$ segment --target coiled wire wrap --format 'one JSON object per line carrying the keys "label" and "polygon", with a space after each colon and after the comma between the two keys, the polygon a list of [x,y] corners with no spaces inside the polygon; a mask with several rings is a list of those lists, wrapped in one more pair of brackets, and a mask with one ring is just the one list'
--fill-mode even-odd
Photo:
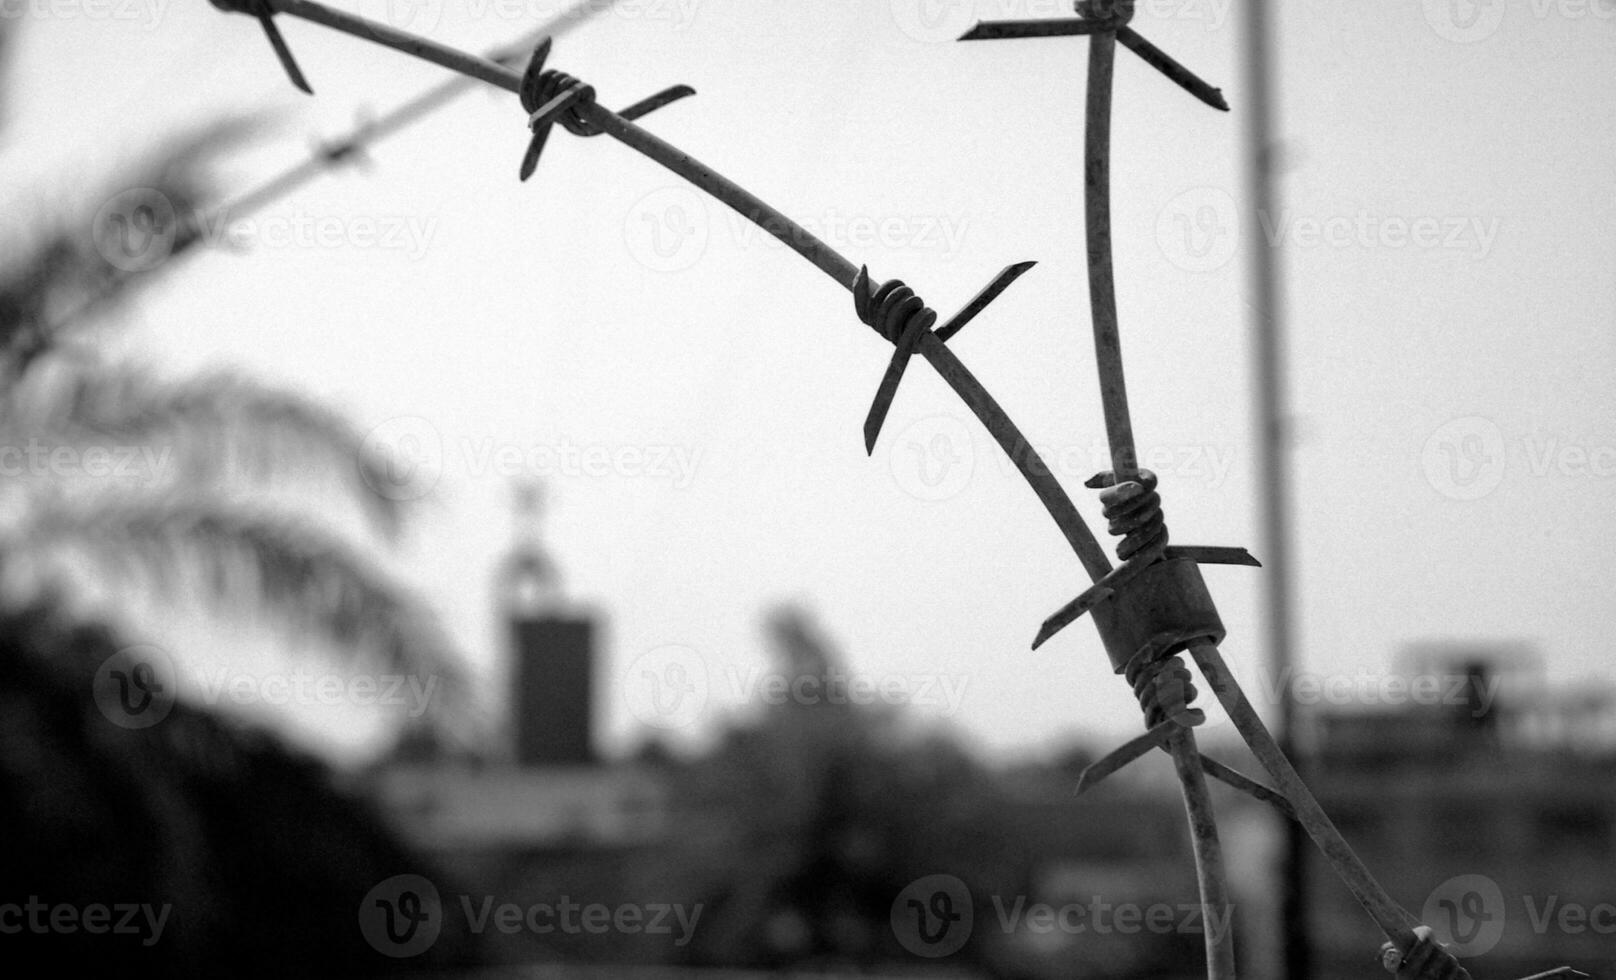
{"label": "coiled wire wrap", "polygon": [[862,288],[863,273],[855,285],[854,292],[855,311],[860,320],[873,328],[882,336],[896,346],[909,330],[930,330],[939,317],[901,280],[888,280],[871,293]]}
{"label": "coiled wire wrap", "polygon": [[1103,515],[1109,520],[1108,533],[1124,538],[1117,546],[1118,557],[1125,562],[1139,555],[1159,557],[1167,547],[1169,536],[1161,506],[1161,498],[1156,489],[1159,480],[1152,471],[1141,469],[1133,480],[1115,483],[1113,473],[1100,473],[1086,482],[1088,487],[1106,487],[1100,495]]}
{"label": "coiled wire wrap", "polygon": [[1144,713],[1147,727],[1152,728],[1171,718],[1188,723],[1197,723],[1204,718],[1198,711],[1192,713],[1190,706],[1197,694],[1189,670],[1178,654],[1153,660],[1138,656],[1125,667],[1124,675]]}
{"label": "coiled wire wrap", "polygon": [[1416,941],[1406,954],[1401,953],[1389,942],[1382,945],[1382,963],[1386,970],[1404,980],[1470,980],[1470,975],[1450,952],[1435,940],[1433,931],[1430,927],[1422,925],[1413,929]]}
{"label": "coiled wire wrap", "polygon": [[602,135],[605,131],[581,115],[581,107],[595,102],[595,92],[592,86],[582,83],[574,77],[563,72],[543,68],[543,60],[535,58],[528,66],[521,83],[519,97],[524,110],[530,114],[534,113],[555,97],[573,88],[579,89],[577,102],[562,113],[557,120],[569,133],[585,137]]}

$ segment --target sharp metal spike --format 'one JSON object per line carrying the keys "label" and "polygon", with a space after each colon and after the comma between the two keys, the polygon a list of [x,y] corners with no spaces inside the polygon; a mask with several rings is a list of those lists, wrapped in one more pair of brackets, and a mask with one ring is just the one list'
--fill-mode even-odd
{"label": "sharp metal spike", "polygon": [[863,431],[867,455],[873,455],[873,449],[895,396],[905,370],[918,345],[923,334],[930,330],[936,320],[936,314],[928,309],[923,311],[925,315],[916,317],[900,337],[866,418]]}
{"label": "sharp metal spike", "polygon": [[534,172],[552,128],[551,124],[546,123],[535,128],[527,150],[521,163],[519,174],[519,180],[526,182]]}
{"label": "sharp metal spike", "polygon": [[1183,727],[1170,719],[1160,723],[1126,743],[1103,758],[1087,767],[1080,776],[1073,795],[1080,795],[1093,787],[1110,775],[1154,749],[1165,746],[1168,739]]}
{"label": "sharp metal spike", "polygon": [[1102,581],[1091,586],[1073,600],[1045,620],[1032,644],[1032,649],[1037,649],[1062,629],[1074,622],[1090,609],[1111,597],[1115,593]]}
{"label": "sharp metal spike", "polygon": [[1202,564],[1217,564],[1262,567],[1260,561],[1250,554],[1246,548],[1233,546],[1213,546],[1169,545],[1164,552],[1164,558],[1187,558]]}
{"label": "sharp metal spike", "polygon": [[1220,90],[1207,83],[1174,59],[1130,28],[1125,27],[1117,32],[1117,40],[1180,86],[1211,107],[1227,112],[1230,108]]}
{"label": "sharp metal spike", "polygon": [[946,341],[956,334],[1018,278],[1037,264],[1030,260],[1009,265],[1002,270],[974,297],[941,327],[936,332],[940,340]]}
{"label": "sharp metal spike", "polygon": [[552,48],[553,38],[547,35],[537,43],[529,60],[529,70],[533,72],[541,71]]}
{"label": "sharp metal spike", "polygon": [[627,120],[634,121],[680,99],[697,94],[695,89],[688,85],[680,84],[668,88],[619,111],[618,115]]}
{"label": "sharp metal spike", "polygon": [[272,17],[268,14],[262,14],[258,18],[278,59],[294,86],[306,93],[312,95],[312,89],[302,73]]}
{"label": "sharp metal spike", "polygon": [[1290,801],[1277,791],[1202,753],[1200,759],[1204,771],[1210,776],[1259,800],[1270,804],[1283,815],[1292,820],[1297,818],[1296,812]]}

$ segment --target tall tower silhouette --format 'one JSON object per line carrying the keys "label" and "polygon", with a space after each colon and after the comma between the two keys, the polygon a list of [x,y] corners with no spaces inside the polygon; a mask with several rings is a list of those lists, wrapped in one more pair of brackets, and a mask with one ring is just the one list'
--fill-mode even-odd
{"label": "tall tower silhouette", "polygon": [[592,618],[572,610],[563,593],[559,571],[541,543],[542,490],[535,481],[516,487],[514,545],[501,570],[500,595],[502,614],[508,622],[514,658],[511,722],[515,762],[520,766],[594,765],[597,760],[593,745],[593,689],[595,624]]}

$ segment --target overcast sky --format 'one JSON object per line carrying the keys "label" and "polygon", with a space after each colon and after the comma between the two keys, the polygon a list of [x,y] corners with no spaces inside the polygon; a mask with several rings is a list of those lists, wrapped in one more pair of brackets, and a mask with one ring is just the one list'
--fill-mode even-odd
{"label": "overcast sky", "polygon": [[[551,489],[547,534],[574,598],[609,616],[600,670],[611,745],[653,725],[690,738],[734,705],[762,703],[760,612],[781,599],[807,604],[842,644],[854,672],[994,750],[1028,752],[1079,732],[1119,738],[1138,729],[1138,711],[1086,621],[1029,653],[1038,622],[1082,589],[1083,571],[1033,496],[957,398],[919,361],[907,375],[873,460],[865,457],[859,430],[891,348],[855,319],[848,293],[735,215],[609,138],[582,140],[557,130],[532,182],[517,183],[525,117],[512,95],[478,92],[374,150],[375,169],[325,178],[234,229],[246,252],[216,251],[177,267],[136,306],[127,352],[176,372],[233,365],[339,405],[380,442],[416,454],[431,478],[401,565],[490,678],[506,658],[491,614],[491,574],[511,535],[511,481],[543,476]],[[1277,30],[1286,170],[1279,214],[1253,216],[1242,187],[1242,34],[1230,0],[1141,0],[1135,28],[1226,92],[1234,113],[1213,112],[1119,51],[1113,160],[1117,287],[1136,432],[1145,463],[1159,472],[1175,542],[1258,545],[1246,265],[1257,248],[1280,248],[1288,275],[1298,503],[1299,668],[1371,701],[1411,641],[1442,638],[1530,641],[1560,685],[1606,673],[1616,577],[1615,127],[1609,110],[1616,14],[1609,1],[1284,3]],[[951,344],[1053,465],[1098,533],[1099,503],[1081,480],[1107,465],[1091,348],[1082,242],[1081,116],[1086,40],[951,43],[976,18],[1062,16],[1061,6],[1036,0],[901,0],[808,4],[772,0],[629,0],[558,40],[550,64],[590,81],[613,108],[680,81],[699,91],[645,124],[803,222],[878,278],[902,277],[946,317],[1009,261],[1040,262]],[[292,91],[253,21],[199,3],[0,0],[0,14],[27,20],[13,75],[7,173],[75,190],[161,133],[216,113],[275,108],[284,128],[229,168],[230,185],[246,190],[352,124],[357,110],[383,111],[445,77],[436,67],[282,16],[282,28],[319,96]],[[341,5],[475,51],[518,35],[563,9],[557,0],[350,1]],[[1262,703],[1260,570],[1214,567],[1206,573],[1229,631],[1224,653]]]}

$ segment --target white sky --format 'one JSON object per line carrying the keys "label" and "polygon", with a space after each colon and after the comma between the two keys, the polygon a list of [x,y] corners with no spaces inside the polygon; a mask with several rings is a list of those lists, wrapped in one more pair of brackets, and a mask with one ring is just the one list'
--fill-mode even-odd
{"label": "white sky", "polygon": [[[514,97],[490,89],[379,146],[374,171],[325,178],[258,216],[248,254],[212,253],[178,267],[138,304],[128,349],[173,371],[233,365],[333,402],[383,439],[413,432],[441,454],[442,472],[418,518],[403,563],[479,666],[503,662],[489,597],[493,566],[510,539],[510,478],[549,477],[549,537],[573,596],[608,614],[601,700],[614,741],[639,729],[646,667],[667,668],[669,644],[697,650],[710,695],[682,733],[700,733],[765,661],[757,621],[766,604],[792,598],[812,606],[860,676],[904,687],[933,706],[916,708],[995,750],[1031,751],[1077,731],[1119,737],[1138,729],[1137,710],[1086,621],[1030,654],[1038,622],[1082,588],[1082,571],[1046,515],[964,407],[919,360],[907,376],[873,461],[863,455],[860,426],[890,349],[854,317],[848,294],[800,259],[620,144],[556,132],[532,182],[514,179],[527,135]],[[1246,544],[1258,553],[1244,262],[1274,234],[1288,270],[1295,414],[1301,670],[1332,676],[1384,676],[1407,641],[1433,637],[1529,639],[1562,684],[1602,675],[1613,617],[1616,366],[1616,131],[1609,109],[1616,9],[1596,2],[1286,3],[1280,23],[1286,211],[1258,224],[1243,202],[1239,13],[1225,0],[1142,0],[1135,27],[1227,93],[1235,113],[1214,113],[1119,51],[1113,193],[1118,291],[1135,426],[1147,462],[1155,454],[1176,542]],[[650,118],[646,126],[814,228],[879,278],[904,277],[945,317],[1009,261],[1040,262],[951,345],[1049,458],[1098,532],[1099,503],[1080,481],[1105,465],[1082,261],[1081,143],[1085,40],[948,43],[972,19],[1062,15],[1045,0],[909,0],[827,3],[662,0],[626,3],[558,40],[550,64],[590,81],[613,108],[680,81],[701,93]],[[282,16],[282,28],[319,97],[293,92],[253,22],[200,3],[0,3],[0,13],[28,19],[13,77],[6,164],[15,178],[97,189],[79,203],[93,214],[104,169],[177,125],[216,113],[274,107],[284,126],[229,174],[243,191],[348,127],[360,106],[383,111],[444,77],[438,68]],[[476,51],[524,32],[562,8],[556,0],[426,0],[393,16],[434,38]],[[1258,698],[1260,570],[1213,568],[1206,572],[1231,635],[1223,649]],[[567,445],[606,453],[617,473],[560,472],[552,448]],[[665,448],[689,473],[642,471]],[[335,240],[287,242],[323,220]],[[491,464],[501,446],[520,457],[513,469]],[[345,7],[382,16],[382,0]]]}

